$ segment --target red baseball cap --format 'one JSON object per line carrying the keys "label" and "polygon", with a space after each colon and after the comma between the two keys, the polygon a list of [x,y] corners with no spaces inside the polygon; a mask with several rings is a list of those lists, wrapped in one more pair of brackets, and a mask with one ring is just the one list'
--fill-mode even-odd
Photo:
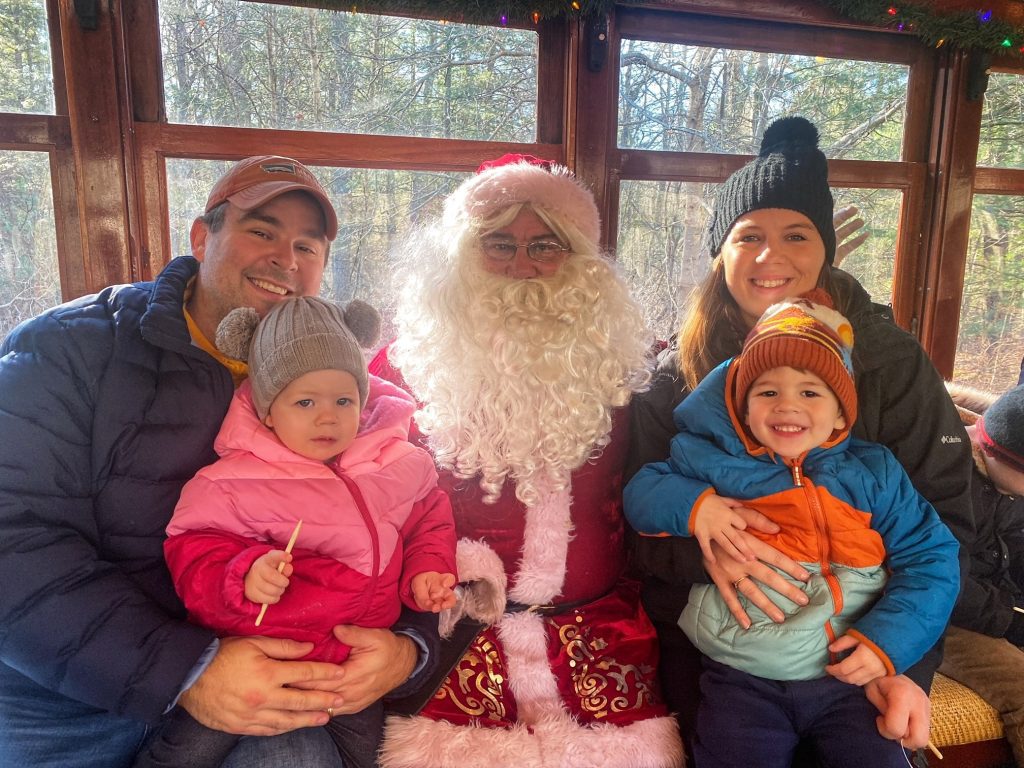
{"label": "red baseball cap", "polygon": [[337,235],[338,223],[335,210],[324,188],[308,169],[300,163],[290,158],[279,156],[254,156],[240,161],[222,176],[214,186],[206,203],[205,213],[224,202],[228,201],[246,211],[259,207],[279,195],[296,190],[307,192],[319,202],[324,215],[327,239],[332,242]]}

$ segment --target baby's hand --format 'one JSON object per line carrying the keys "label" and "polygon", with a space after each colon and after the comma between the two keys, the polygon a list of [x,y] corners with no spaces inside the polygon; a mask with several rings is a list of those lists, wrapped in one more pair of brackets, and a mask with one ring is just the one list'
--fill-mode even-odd
{"label": "baby's hand", "polygon": [[292,554],[279,550],[271,550],[254,561],[244,580],[244,592],[247,599],[256,603],[267,604],[275,604],[279,601],[289,584],[289,577],[293,574]]}
{"label": "baby's hand", "polygon": [[746,520],[733,509],[744,505],[741,501],[716,495],[707,495],[694,511],[696,517],[693,523],[693,535],[699,542],[704,555],[712,563],[716,562],[711,543],[716,542],[726,554],[740,562],[747,562],[756,559],[746,542]]}
{"label": "baby's hand", "polygon": [[870,647],[864,644],[854,636],[844,635],[828,646],[829,651],[838,654],[850,649],[855,649],[847,657],[835,664],[826,666],[825,671],[840,681],[854,685],[863,686],[875,679],[887,675],[889,672],[883,662]]}
{"label": "baby's hand", "polygon": [[411,588],[416,603],[420,610],[437,613],[454,606],[456,602],[456,598],[453,588],[456,582],[456,578],[452,573],[423,572],[415,575],[411,581]]}

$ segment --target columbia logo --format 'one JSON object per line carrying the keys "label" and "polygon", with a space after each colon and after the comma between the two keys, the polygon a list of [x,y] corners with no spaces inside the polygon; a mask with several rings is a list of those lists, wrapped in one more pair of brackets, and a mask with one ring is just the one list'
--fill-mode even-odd
{"label": "columbia logo", "polygon": [[952,435],[942,435],[941,440],[942,444],[961,443],[962,439],[960,436]]}

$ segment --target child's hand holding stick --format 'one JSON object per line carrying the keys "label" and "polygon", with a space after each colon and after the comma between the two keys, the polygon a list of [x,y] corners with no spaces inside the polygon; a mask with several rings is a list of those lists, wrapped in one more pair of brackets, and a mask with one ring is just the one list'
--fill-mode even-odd
{"label": "child's hand holding stick", "polygon": [[[290,554],[295,544],[302,525],[301,518],[297,523],[284,550],[285,554]],[[260,626],[267,610],[269,604],[264,603],[261,608],[259,613],[255,621],[255,626]],[[278,573],[282,572],[286,563],[283,560],[277,567]]]}

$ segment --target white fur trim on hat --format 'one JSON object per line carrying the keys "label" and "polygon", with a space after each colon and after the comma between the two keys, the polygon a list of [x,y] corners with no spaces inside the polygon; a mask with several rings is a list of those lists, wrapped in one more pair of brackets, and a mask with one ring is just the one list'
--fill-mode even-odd
{"label": "white fur trim on hat", "polygon": [[445,224],[457,226],[459,221],[472,221],[489,218],[514,204],[528,203],[533,207],[553,214],[558,218],[572,222],[589,241],[600,243],[600,219],[592,193],[581,184],[566,166],[551,164],[548,168],[527,162],[518,162],[485,169],[464,182],[448,199],[445,206]]}

